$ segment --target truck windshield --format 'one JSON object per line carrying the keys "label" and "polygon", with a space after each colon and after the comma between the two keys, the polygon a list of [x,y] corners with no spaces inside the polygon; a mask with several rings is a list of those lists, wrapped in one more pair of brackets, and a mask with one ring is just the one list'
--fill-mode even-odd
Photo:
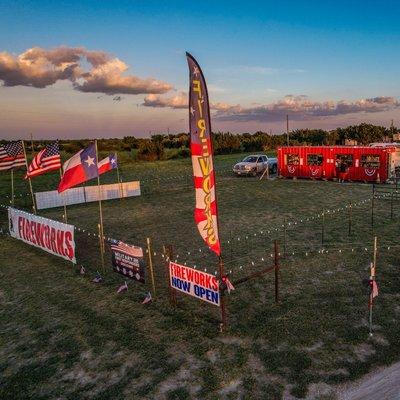
{"label": "truck windshield", "polygon": [[250,163],[257,162],[258,157],[253,156],[249,156],[247,157],[242,161],[244,162],[248,162]]}

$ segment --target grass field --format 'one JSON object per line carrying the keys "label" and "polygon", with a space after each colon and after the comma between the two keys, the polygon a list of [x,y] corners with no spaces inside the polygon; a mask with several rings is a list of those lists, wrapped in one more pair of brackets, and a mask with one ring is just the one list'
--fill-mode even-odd
{"label": "grass field", "polygon": [[[273,240],[279,240],[281,256],[281,302],[275,305],[273,273],[239,286],[227,298],[229,329],[225,334],[218,333],[219,311],[216,307],[179,295],[176,310],[169,303],[166,266],[161,254],[163,245],[172,245],[176,260],[215,273],[218,260],[204,247],[193,221],[194,196],[190,159],[150,163],[134,163],[122,154],[122,176],[124,181],[141,179],[143,196],[134,198],[104,202],[105,235],[145,247],[146,236],[152,239],[157,291],[154,302],[148,305],[140,304],[150,286],[132,282],[124,295],[115,292],[124,279],[111,271],[109,250],[106,254],[105,282],[99,286],[92,282],[96,270],[101,270],[97,238],[86,234],[97,230],[98,208],[96,203],[68,207],[69,222],[88,231],[76,233],[78,266],[74,267],[69,263],[4,235],[0,236],[0,399],[269,399],[296,398],[335,399],[334,385],[358,378],[378,365],[385,365],[400,359],[399,227],[400,203],[395,203],[392,219],[389,200],[375,200],[374,224],[371,228],[371,185],[316,181],[266,180],[233,177],[229,169],[241,155],[216,157],[216,163],[222,246],[226,268],[233,280],[272,265]],[[368,292],[361,280],[367,278],[374,234],[378,236],[377,279],[381,290],[374,311],[374,337],[368,338]],[[35,191],[56,188],[59,176],[51,174],[33,180]],[[0,178],[0,204],[9,203],[10,179],[4,172]],[[62,208],[40,212],[45,216],[61,220]],[[352,234],[348,236],[348,207],[349,202],[356,204],[352,209]],[[29,188],[18,173],[17,193],[26,193]],[[16,199],[18,207],[29,208],[29,197],[23,196]],[[283,223],[287,219],[286,254],[283,258]],[[102,177],[103,182],[115,182],[115,171]],[[3,208],[0,212],[0,223],[4,229],[8,221]],[[322,209],[325,213],[324,241],[322,245]],[[80,264],[85,266],[87,275],[79,275]]]}

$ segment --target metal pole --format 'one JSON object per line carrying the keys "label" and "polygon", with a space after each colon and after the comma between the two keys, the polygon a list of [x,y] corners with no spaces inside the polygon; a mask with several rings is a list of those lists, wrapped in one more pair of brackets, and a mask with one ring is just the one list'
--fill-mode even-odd
{"label": "metal pole", "polygon": [[13,169],[11,169],[11,205],[14,206],[14,176]]}
{"label": "metal pole", "polygon": [[321,237],[322,245],[324,245],[325,233],[325,214],[323,210],[322,212],[322,228]]}
{"label": "metal pole", "polygon": [[99,225],[98,223],[98,231],[99,241],[100,253],[101,257],[102,269],[103,273],[105,273],[105,269],[104,254],[104,244],[102,232],[100,223]]}
{"label": "metal pole", "polygon": [[150,238],[147,238],[147,248],[148,252],[149,266],[151,277],[153,292],[153,296],[155,297],[156,292],[154,274],[153,265],[151,249],[151,243]]}
{"label": "metal pole", "polygon": [[279,260],[278,243],[276,239],[274,242],[274,263],[275,283],[275,302],[278,303],[279,301]]}
{"label": "metal pole", "polygon": [[374,245],[373,262],[374,268],[375,270],[377,259],[377,236],[375,236],[374,239]]}
{"label": "metal pole", "polygon": [[[104,250],[104,237],[103,216],[102,209],[101,192],[100,181],[100,177],[99,173],[97,173],[98,193],[99,212],[100,228],[100,233],[101,239],[100,237],[101,242],[102,260],[103,270],[104,268],[104,254],[103,256]],[[98,153],[97,138],[95,141],[96,165],[97,166],[98,164]]]}
{"label": "metal pole", "polygon": [[[68,222],[67,213],[66,203],[65,200],[64,193],[63,191],[61,195],[63,198],[64,215],[63,221],[64,220],[65,224],[66,223]],[[60,167],[59,171],[60,175],[60,178],[62,178],[62,170]]]}
{"label": "metal pole", "polygon": [[[372,288],[371,288],[369,296],[369,335],[371,336],[373,335],[372,331],[373,317],[372,309],[373,305]],[[371,263],[370,270],[370,280],[374,279],[373,278],[373,272],[374,268],[373,267],[373,263]]]}
{"label": "metal pole", "polygon": [[119,165],[118,154],[116,151],[115,154],[117,165],[116,169],[117,175],[117,179],[119,186],[119,190],[120,200],[123,196],[122,183],[121,183],[119,171]]}
{"label": "metal pole", "polygon": [[[376,269],[377,253],[377,236],[375,236],[374,239],[373,258],[373,262],[371,263],[370,274],[370,279],[371,281],[375,280]],[[372,331],[372,327],[373,319],[372,321],[373,313],[373,288],[371,288],[370,296],[369,301],[369,326],[370,330],[369,335],[371,336],[373,335]]]}
{"label": "metal pole", "polygon": [[[36,214],[36,206],[35,201],[31,179],[32,178],[28,177],[29,186],[32,199],[32,206],[34,214]],[[26,151],[24,142],[22,139],[22,143],[25,159],[26,169],[28,172],[28,165]]]}
{"label": "metal pole", "polygon": [[[220,289],[220,300],[221,316],[221,320],[220,329],[222,333],[226,330],[227,324],[226,313],[225,304],[224,291]],[[219,256],[219,270],[220,282],[222,282],[222,277],[224,277],[224,266],[222,256]]]}
{"label": "metal pole", "polygon": [[33,159],[34,154],[34,150],[33,139],[33,135],[34,134],[30,133],[31,143],[31,154]]}
{"label": "metal pole", "polygon": [[287,146],[289,146],[289,117],[290,116],[286,115],[287,129]]}

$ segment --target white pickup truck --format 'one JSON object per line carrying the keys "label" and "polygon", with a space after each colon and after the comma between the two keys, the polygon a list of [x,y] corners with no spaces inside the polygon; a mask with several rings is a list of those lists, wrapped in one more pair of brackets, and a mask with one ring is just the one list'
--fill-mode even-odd
{"label": "white pickup truck", "polygon": [[264,172],[268,167],[270,173],[273,174],[277,173],[277,158],[273,158],[266,155],[260,154],[262,155],[250,155],[246,157],[240,162],[234,165],[233,172],[237,175],[251,175],[256,176]]}

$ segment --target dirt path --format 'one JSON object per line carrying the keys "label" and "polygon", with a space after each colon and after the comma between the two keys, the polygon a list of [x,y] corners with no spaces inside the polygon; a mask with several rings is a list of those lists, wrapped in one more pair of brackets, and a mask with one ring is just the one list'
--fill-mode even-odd
{"label": "dirt path", "polygon": [[400,400],[400,362],[386,368],[382,368],[367,375],[357,382],[343,388],[339,393],[338,400]]}

